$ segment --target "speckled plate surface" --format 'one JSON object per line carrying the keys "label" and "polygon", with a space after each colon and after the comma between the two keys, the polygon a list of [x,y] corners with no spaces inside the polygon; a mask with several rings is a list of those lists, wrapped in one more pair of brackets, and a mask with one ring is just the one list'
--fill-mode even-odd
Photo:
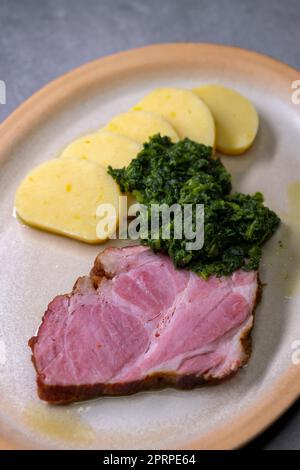
{"label": "speckled plate surface", "polygon": [[[239,49],[205,44],[173,44],[152,46],[107,57],[86,65],[51,83],[27,101],[2,124],[0,130],[0,261],[0,448],[230,448],[240,446],[267,426],[299,396],[300,382],[297,347],[300,336],[300,264],[299,257],[300,225],[297,199],[300,191],[300,106],[292,102],[292,82],[300,77],[300,73],[270,58]],[[48,302],[57,294],[69,291],[77,277],[88,272],[100,247],[90,246],[22,226],[13,215],[13,199],[18,183],[34,165],[57,156],[61,149],[74,138],[99,128],[118,112],[125,111],[146,93],[157,86],[173,86],[190,88],[205,82],[218,82],[235,88],[250,98],[258,110],[261,122],[258,136],[252,149],[242,157],[223,157],[224,164],[233,174],[234,187],[245,192],[263,191],[268,205],[282,215],[283,225],[265,248],[260,277],[265,284],[262,301],[257,310],[253,339],[253,353],[249,364],[233,378],[217,386],[200,388],[187,392],[168,389],[157,392],[140,393],[129,397],[102,398],[89,402],[62,407],[50,407],[40,402],[36,396],[35,377],[27,341],[35,332]]]}

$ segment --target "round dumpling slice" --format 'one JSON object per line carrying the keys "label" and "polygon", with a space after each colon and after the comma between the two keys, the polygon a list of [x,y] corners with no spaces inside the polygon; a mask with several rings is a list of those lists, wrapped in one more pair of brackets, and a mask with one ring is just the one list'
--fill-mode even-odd
{"label": "round dumpling slice", "polygon": [[216,125],[216,148],[221,152],[231,155],[237,155],[246,151],[253,143],[258,130],[259,120],[258,115],[254,107],[250,101],[242,95],[234,90],[217,84],[209,84],[200,87],[193,90],[209,107],[214,117]]}
{"label": "round dumpling slice", "polygon": [[[68,158],[70,159],[57,159],[45,162],[31,171],[21,183],[16,193],[15,205],[18,216],[28,225],[76,239],[89,243],[98,243],[102,242],[115,232],[118,220],[118,212],[120,191],[118,186],[104,168],[94,162]],[[105,235],[99,238],[98,223],[106,214],[97,216],[100,204],[108,204],[110,209],[106,216],[109,221],[106,227]]]}
{"label": "round dumpling slice", "polygon": [[160,88],[151,92],[142,99],[137,105],[133,107],[133,110],[140,110],[152,112],[160,115],[170,123],[181,139],[187,137],[199,143],[205,144],[213,147],[215,143],[215,128],[213,116],[205,103],[197,96],[192,92],[188,90],[173,88]]}
{"label": "round dumpling slice", "polygon": [[102,131],[87,135],[79,138],[68,145],[62,153],[60,159],[73,158],[92,161],[102,165],[105,169],[109,164],[114,168],[122,168],[128,165],[141,149],[141,145],[137,142],[125,136],[102,130]]}
{"label": "round dumpling slice", "polygon": [[179,139],[178,135],[169,122],[161,116],[157,114],[145,111],[128,111],[115,116],[107,125],[105,129],[121,134],[141,143],[148,141],[150,137],[158,133],[162,136],[168,136],[173,142],[177,142]]}

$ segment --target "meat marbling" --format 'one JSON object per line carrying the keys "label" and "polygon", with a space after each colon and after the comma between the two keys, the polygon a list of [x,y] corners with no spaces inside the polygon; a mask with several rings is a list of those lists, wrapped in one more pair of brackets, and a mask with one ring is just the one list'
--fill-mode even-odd
{"label": "meat marbling", "polygon": [[172,262],[167,256],[155,254],[148,248],[140,246],[121,248],[109,248],[99,254],[89,276],[79,278],[70,294],[57,296],[49,305],[37,334],[29,342],[32,349],[32,357],[37,373],[38,394],[41,399],[54,403],[65,403],[94,397],[106,394],[129,394],[140,390],[170,385],[182,388],[190,388],[203,382],[221,379],[230,375],[247,362],[251,350],[249,336],[253,323],[253,312],[258,299],[259,285],[257,272],[238,271],[227,277],[219,278],[212,276],[206,281],[189,271],[175,269]]}

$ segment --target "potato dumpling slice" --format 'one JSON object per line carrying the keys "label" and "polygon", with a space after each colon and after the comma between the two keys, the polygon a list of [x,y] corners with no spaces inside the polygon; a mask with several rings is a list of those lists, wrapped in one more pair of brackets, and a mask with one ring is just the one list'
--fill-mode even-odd
{"label": "potato dumpling slice", "polygon": [[188,90],[172,88],[159,88],[146,95],[137,105],[133,107],[133,110],[143,110],[159,114],[169,121],[176,131],[181,139],[187,137],[197,142],[212,146],[213,148],[215,141],[215,128],[213,116],[206,104],[193,93]]}
{"label": "potato dumpling slice", "polygon": [[161,135],[170,137],[173,142],[177,142],[180,139],[174,129],[168,121],[158,114],[144,111],[127,111],[116,116],[107,124],[106,129],[110,131],[119,133],[141,143],[148,141],[151,136],[160,133]]}
{"label": "potato dumpling slice", "polygon": [[[118,209],[120,191],[118,186],[111,176],[107,174],[106,169],[93,162],[70,158],[68,159],[57,159],[45,162],[31,171],[21,183],[16,193],[15,202],[17,214],[27,224],[48,231],[57,233],[89,243],[99,243],[103,241],[97,236],[96,227],[100,219],[96,215],[96,209],[101,204],[111,204],[114,208],[118,217]],[[116,217],[114,224],[110,224],[106,238],[115,231],[118,218]]]}
{"label": "potato dumpling slice", "polygon": [[128,165],[141,149],[141,145],[137,142],[124,136],[116,134],[112,132],[102,130],[102,131],[87,135],[79,138],[67,146],[60,156],[62,159],[71,157],[83,160],[87,160],[96,162],[100,164],[104,167],[110,165],[114,168],[121,168]]}
{"label": "potato dumpling slice", "polygon": [[249,100],[236,91],[217,84],[209,84],[192,90],[208,105],[214,117],[216,125],[216,148],[220,151],[226,154],[237,155],[246,151],[252,144],[256,136],[258,130],[259,120],[258,115],[254,107]]}

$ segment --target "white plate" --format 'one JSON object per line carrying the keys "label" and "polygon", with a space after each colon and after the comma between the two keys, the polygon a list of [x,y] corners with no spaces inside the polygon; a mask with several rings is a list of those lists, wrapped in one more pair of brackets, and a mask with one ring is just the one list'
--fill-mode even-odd
{"label": "white plate", "polygon": [[[211,45],[177,44],[156,46],[130,51],[96,61],[70,73],[47,86],[22,105],[0,128],[0,213],[1,219],[0,268],[0,443],[1,447],[68,448],[222,448],[235,447],[251,438],[279,415],[300,394],[299,365],[292,364],[293,342],[300,339],[300,300],[299,223],[288,200],[289,184],[300,178],[300,105],[291,104],[291,82],[297,78],[296,71],[267,57],[237,49]],[[75,241],[35,230],[20,224],[13,215],[14,193],[20,181],[33,166],[56,156],[72,139],[100,128],[114,115],[129,108],[150,90],[158,86],[172,86],[190,88],[207,82],[218,82],[233,87],[251,99],[260,114],[260,130],[253,148],[243,157],[223,157],[224,165],[232,172],[235,189],[251,193],[260,189],[265,195],[267,204],[282,216],[284,223],[265,248],[260,273],[265,286],[262,301],[257,310],[253,341],[253,353],[248,366],[231,379],[217,386],[199,388],[188,392],[168,389],[125,397],[105,398],[64,407],[46,406],[36,396],[35,373],[30,360],[30,351],[26,341],[35,333],[47,304],[57,294],[69,291],[77,277],[88,272],[97,253],[102,247],[88,246]],[[278,244],[279,239],[284,243],[281,249]]]}

